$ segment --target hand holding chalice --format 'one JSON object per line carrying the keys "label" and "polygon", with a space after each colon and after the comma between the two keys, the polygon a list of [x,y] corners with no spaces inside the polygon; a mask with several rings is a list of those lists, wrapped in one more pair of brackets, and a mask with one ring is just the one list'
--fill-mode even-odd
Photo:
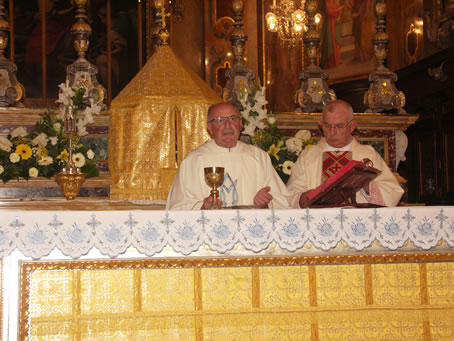
{"label": "hand holding chalice", "polygon": [[218,187],[223,183],[224,179],[224,168],[222,167],[206,167],[205,169],[204,167],[205,180],[207,184],[211,187],[211,190],[210,195],[211,195],[213,199],[213,203],[212,204],[211,209],[219,209],[220,207],[218,203],[219,196],[219,192]]}

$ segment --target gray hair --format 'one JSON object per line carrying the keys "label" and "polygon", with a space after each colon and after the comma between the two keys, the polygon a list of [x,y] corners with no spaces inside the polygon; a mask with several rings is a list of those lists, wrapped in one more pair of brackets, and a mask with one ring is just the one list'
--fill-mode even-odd
{"label": "gray hair", "polygon": [[338,109],[343,107],[347,112],[348,114],[348,121],[350,121],[354,118],[352,106],[347,102],[343,100],[338,99],[333,101],[332,101],[327,104],[323,107],[322,116],[327,113],[332,113],[336,111]]}

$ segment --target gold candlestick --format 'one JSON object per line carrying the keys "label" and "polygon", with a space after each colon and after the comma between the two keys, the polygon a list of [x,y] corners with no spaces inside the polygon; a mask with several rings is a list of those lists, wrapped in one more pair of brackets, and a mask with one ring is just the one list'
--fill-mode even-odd
{"label": "gold candlestick", "polygon": [[79,168],[77,168],[72,159],[73,145],[73,136],[76,132],[76,119],[74,115],[73,107],[69,106],[65,111],[64,120],[64,129],[68,136],[69,143],[68,148],[68,161],[62,169],[56,176],[56,181],[60,187],[64,195],[67,200],[74,200],[77,196],[84,181],[87,174],[81,173]]}

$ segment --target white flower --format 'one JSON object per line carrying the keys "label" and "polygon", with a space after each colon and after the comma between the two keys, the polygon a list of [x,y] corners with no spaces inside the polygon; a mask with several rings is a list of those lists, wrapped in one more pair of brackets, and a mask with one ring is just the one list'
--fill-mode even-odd
{"label": "white flower", "polygon": [[253,111],[254,111],[258,114],[257,118],[262,119],[266,119],[268,117],[267,114],[267,110],[265,108],[261,107],[253,107]]}
{"label": "white flower", "polygon": [[21,127],[18,127],[11,132],[11,137],[13,138],[19,136],[26,136],[27,134],[27,132],[24,127],[20,126]]}
{"label": "white flower", "polygon": [[69,85],[69,84],[68,80],[66,83],[61,83],[59,86],[60,89],[58,99],[55,103],[60,103],[64,105],[64,106],[68,106],[72,104],[72,97],[76,95],[76,91],[72,89]]}
{"label": "white flower", "polygon": [[282,170],[285,174],[290,175],[291,175],[292,170],[294,163],[292,161],[286,160],[282,165]]}
{"label": "white flower", "polygon": [[87,151],[87,158],[91,160],[92,159],[93,159],[95,155],[93,151],[90,149]]}
{"label": "white flower", "polygon": [[92,114],[98,114],[100,113],[102,109],[102,105],[98,102],[99,103],[95,103],[93,98],[91,98],[89,99],[90,103],[90,106],[88,106],[79,114],[84,118],[87,123],[94,123]]}
{"label": "white flower", "polygon": [[59,122],[55,122],[53,125],[53,127],[57,133],[60,133],[62,127],[60,123]]}
{"label": "white flower", "polygon": [[53,163],[53,158],[49,156],[44,156],[46,157],[43,157],[38,160],[38,164],[42,166],[44,166],[49,165]]}
{"label": "white flower", "polygon": [[299,130],[295,135],[295,137],[303,141],[308,140],[311,138],[311,132],[308,130]]}
{"label": "white flower", "polygon": [[58,143],[58,137],[56,136],[52,137],[49,138],[51,142],[51,145],[54,146]]}
{"label": "white flower", "polygon": [[265,98],[264,94],[263,94],[258,91],[257,91],[254,97],[255,102],[256,100],[256,105],[261,106],[263,106],[267,104],[268,102]]}
{"label": "white flower", "polygon": [[0,150],[3,150],[8,152],[11,151],[12,144],[13,143],[6,138],[7,137],[1,136],[0,136]]}
{"label": "white flower", "polygon": [[77,133],[78,131],[79,136],[84,136],[88,134],[87,130],[86,129],[86,124],[82,121],[84,120],[78,120],[77,125],[76,123],[77,129]]}
{"label": "white flower", "polygon": [[33,167],[29,169],[29,176],[34,178],[38,176],[38,170],[34,167]]}
{"label": "white flower", "polygon": [[255,134],[255,132],[256,126],[252,124],[246,124],[244,128],[243,133],[247,135],[254,136]]}
{"label": "white flower", "polygon": [[261,120],[257,122],[256,126],[261,130],[262,130],[266,127],[265,123]]}
{"label": "white flower", "polygon": [[79,168],[84,166],[85,164],[85,156],[81,153],[77,153],[73,155],[72,156],[72,161],[74,162],[75,166]]}
{"label": "white flower", "polygon": [[4,171],[4,168],[1,164],[0,166],[0,173],[1,175]]}
{"label": "white flower", "polygon": [[270,117],[269,116],[268,121],[271,125],[276,123],[276,119],[274,117]]}
{"label": "white flower", "polygon": [[19,154],[14,152],[15,153],[11,153],[9,157],[9,158],[12,163],[16,163],[20,161],[20,156]]}
{"label": "white flower", "polygon": [[[92,98],[88,98],[87,93],[84,93],[84,102],[89,99],[90,105],[85,107],[82,111],[77,109],[81,109],[77,107],[73,108],[78,111],[75,115],[77,129],[77,133],[81,136],[87,135],[86,125],[94,122],[93,114],[99,114],[103,107],[103,102],[97,102]],[[71,88],[68,81],[59,85],[60,89],[59,94],[59,99],[55,102],[60,104],[59,108],[59,112],[57,118],[65,119],[65,115],[70,105],[74,106],[73,100],[72,98],[76,95],[77,91]],[[60,129],[54,124],[55,131],[59,132],[61,128]]]}
{"label": "white flower", "polygon": [[244,95],[240,95],[240,102],[243,108],[246,107],[248,100],[248,95],[246,91],[245,93],[242,94]]}
{"label": "white flower", "polygon": [[49,140],[46,134],[44,133],[40,133],[39,135],[34,138],[31,142],[33,143],[31,144],[37,145],[43,147],[45,147],[47,144]]}
{"label": "white flower", "polygon": [[294,137],[286,140],[286,146],[288,147],[288,151],[294,153],[300,153],[302,150],[302,140],[298,138]]}

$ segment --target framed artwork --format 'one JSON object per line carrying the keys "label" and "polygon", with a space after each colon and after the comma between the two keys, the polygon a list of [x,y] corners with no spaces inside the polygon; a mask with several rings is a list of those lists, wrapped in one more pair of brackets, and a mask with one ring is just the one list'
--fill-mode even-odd
{"label": "framed artwork", "polygon": [[[17,78],[25,86],[27,98],[41,98],[43,91],[43,79],[45,80],[47,98],[56,98],[58,94],[58,84],[64,82],[66,75],[66,67],[78,58],[72,42],[71,27],[75,23],[76,7],[73,0],[53,0],[41,1],[15,0],[13,9],[14,35],[14,61],[18,67]],[[91,0],[87,8],[87,17],[92,30],[90,38],[90,46],[85,56],[90,62],[98,68],[98,81],[107,87],[109,78],[113,97],[121,90],[138,71],[137,14],[137,4],[133,1],[109,0]],[[107,55],[107,9],[110,5],[110,61]],[[45,34],[43,34],[43,9],[45,9]],[[45,53],[42,52],[43,41],[45,41]],[[45,69],[45,77],[42,76]]]}
{"label": "framed artwork", "polygon": [[374,12],[375,0],[319,0],[319,8],[322,18],[319,27],[321,39],[320,44],[320,66],[328,72],[330,78],[330,82],[345,81],[358,78],[363,77],[373,71],[376,63],[374,58],[372,41],[376,30],[376,18]]}

